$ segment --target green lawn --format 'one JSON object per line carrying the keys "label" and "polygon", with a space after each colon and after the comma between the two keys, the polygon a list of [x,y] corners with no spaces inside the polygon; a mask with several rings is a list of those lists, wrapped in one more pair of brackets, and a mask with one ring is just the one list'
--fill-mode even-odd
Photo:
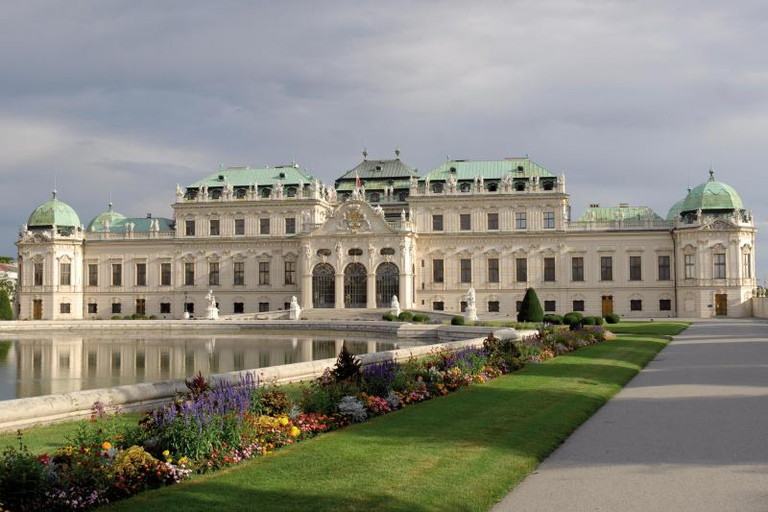
{"label": "green lawn", "polygon": [[689,322],[666,321],[662,322],[656,321],[649,321],[625,322],[623,321],[617,324],[606,324],[605,327],[612,332],[618,334],[655,335],[675,335],[680,333],[690,326]]}
{"label": "green lawn", "polygon": [[[224,471],[198,477],[187,483],[150,492],[111,506],[116,510],[276,510],[297,511],[337,510],[350,511],[375,510],[414,511],[472,510],[487,511],[625,384],[667,344],[666,336],[629,335],[537,365],[530,365],[522,371],[427,402],[287,448],[270,457],[256,459]],[[677,333],[681,325],[653,323],[653,334],[666,335]],[[646,328],[627,323],[625,329]]]}

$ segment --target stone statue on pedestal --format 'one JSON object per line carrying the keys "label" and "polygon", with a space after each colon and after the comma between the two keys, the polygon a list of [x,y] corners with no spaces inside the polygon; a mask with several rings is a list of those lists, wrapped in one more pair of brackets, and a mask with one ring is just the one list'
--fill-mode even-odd
{"label": "stone statue on pedestal", "polygon": [[298,303],[296,296],[292,296],[290,304],[289,313],[289,319],[297,321],[301,319],[301,308]]}
{"label": "stone statue on pedestal", "polygon": [[476,304],[476,297],[474,288],[470,287],[467,293],[466,298],[467,305],[465,311],[465,320],[473,322],[477,321]]}
{"label": "stone statue on pedestal", "polygon": [[397,295],[393,295],[391,303],[391,314],[398,318],[399,314],[400,316],[401,310],[399,302]]}
{"label": "stone statue on pedestal", "polygon": [[206,313],[206,319],[211,320],[218,320],[219,316],[219,311],[216,306],[216,302],[215,297],[212,290],[209,291],[205,298],[207,302]]}

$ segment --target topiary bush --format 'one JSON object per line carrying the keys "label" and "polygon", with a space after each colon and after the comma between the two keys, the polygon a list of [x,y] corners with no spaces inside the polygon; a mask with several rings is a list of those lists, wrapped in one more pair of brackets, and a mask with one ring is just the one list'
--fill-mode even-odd
{"label": "topiary bush", "polygon": [[458,316],[453,316],[451,319],[451,325],[465,325],[465,320],[463,316],[462,316],[456,315]]}
{"label": "topiary bush", "polygon": [[13,320],[13,313],[8,294],[5,290],[0,290],[0,320]]}
{"label": "topiary bush", "polygon": [[572,325],[575,323],[580,323],[584,316],[581,312],[570,312],[563,316],[563,323],[566,325]]}
{"label": "topiary bush", "polygon": [[394,315],[390,313],[387,313],[382,316],[382,318],[383,320],[388,321],[392,321],[396,320],[397,317]]}
{"label": "topiary bush", "polygon": [[563,317],[559,315],[555,314],[545,314],[543,320],[545,323],[549,323],[555,325],[562,325],[563,323]]}
{"label": "topiary bush", "polygon": [[398,315],[398,319],[401,321],[408,322],[412,321],[413,317],[412,313],[407,311],[403,311]]}
{"label": "topiary bush", "polygon": [[542,322],[544,318],[544,313],[541,304],[535,291],[533,288],[528,288],[521,305],[520,310],[517,315],[518,322]]}
{"label": "topiary bush", "polygon": [[419,313],[414,315],[412,320],[414,321],[412,322],[424,323],[429,322],[430,319],[428,315]]}
{"label": "topiary bush", "polygon": [[596,320],[594,316],[586,316],[581,320],[581,324],[586,326],[587,325],[596,325]]}
{"label": "topiary bush", "polygon": [[611,314],[605,315],[605,319],[608,324],[615,324],[619,323],[621,318],[618,314],[614,313],[609,313]]}
{"label": "topiary bush", "polygon": [[598,316],[594,316],[593,318],[595,319],[596,325],[602,325],[606,322],[605,321],[602,317]]}

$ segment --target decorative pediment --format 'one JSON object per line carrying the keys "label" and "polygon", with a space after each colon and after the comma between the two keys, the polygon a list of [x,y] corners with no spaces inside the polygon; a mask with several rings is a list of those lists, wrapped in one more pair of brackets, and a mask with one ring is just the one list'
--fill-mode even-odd
{"label": "decorative pediment", "polygon": [[312,236],[335,236],[341,234],[395,234],[396,232],[377,211],[366,202],[357,200],[348,200],[337,208],[331,217],[327,218],[323,224]]}
{"label": "decorative pediment", "polygon": [[711,231],[734,230],[739,228],[729,221],[719,218],[700,228],[702,230]]}

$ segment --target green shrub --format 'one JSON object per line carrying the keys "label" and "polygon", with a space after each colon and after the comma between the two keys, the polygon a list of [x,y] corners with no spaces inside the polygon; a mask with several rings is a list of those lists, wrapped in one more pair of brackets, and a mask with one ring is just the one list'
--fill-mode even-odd
{"label": "green shrub", "polygon": [[572,325],[575,323],[580,323],[584,316],[581,312],[568,312],[563,318],[563,323],[566,325]]}
{"label": "green shrub", "polygon": [[544,315],[541,304],[535,291],[533,288],[528,288],[525,295],[518,313],[517,318],[518,322],[543,322]]}
{"label": "green shrub", "polygon": [[275,387],[269,387],[267,388],[261,388],[261,396],[260,405],[261,409],[260,413],[264,415],[275,416],[279,416],[288,413],[291,405],[289,398],[286,392],[282,391]]}
{"label": "green shrub", "polygon": [[133,320],[133,317],[131,315],[127,315],[123,317],[123,320]]}
{"label": "green shrub", "polygon": [[414,322],[423,323],[429,322],[430,319],[428,315],[419,313],[413,316],[413,320]]}
{"label": "green shrub", "polygon": [[582,319],[581,324],[584,325],[596,325],[596,320],[594,316],[587,316]]}
{"label": "green shrub", "polygon": [[607,315],[606,314],[605,319],[608,324],[615,324],[619,323],[621,318],[618,314],[614,313],[611,313]]}
{"label": "green shrub", "polygon": [[595,319],[596,325],[602,325],[606,322],[605,321],[602,317],[598,316],[594,316],[593,318]]}
{"label": "green shrub", "polygon": [[562,325],[563,323],[563,317],[559,315],[555,314],[545,314],[543,320],[544,322],[549,323],[555,325]]}
{"label": "green shrub", "polygon": [[113,320],[121,320],[121,317],[118,315],[114,315],[110,317],[112,321]]}
{"label": "green shrub", "polygon": [[150,320],[156,320],[157,318],[157,316],[155,315],[151,315],[147,318]]}
{"label": "green shrub", "polygon": [[465,325],[465,320],[463,316],[456,315],[451,318],[451,325]]}
{"label": "green shrub", "polygon": [[399,321],[408,322],[412,321],[414,315],[410,312],[406,311],[402,311],[398,316]]}
{"label": "green shrub", "polygon": [[520,351],[514,339],[498,339],[491,334],[483,341],[483,347],[488,354],[488,362],[497,367],[503,367],[505,373],[513,371],[522,367],[520,360]]}
{"label": "green shrub", "polygon": [[383,320],[388,321],[392,321],[396,320],[397,317],[394,315],[390,313],[387,313],[382,316],[382,318]]}
{"label": "green shrub", "polygon": [[37,507],[29,505],[40,502],[40,496],[45,496],[51,489],[52,476],[50,467],[39,462],[36,455],[30,453],[21,438],[21,430],[18,434],[19,448],[9,447],[4,450],[0,456],[0,494],[3,510],[33,510]]}
{"label": "green shrub", "polygon": [[8,294],[5,290],[0,290],[0,320],[13,320],[13,313]]}

